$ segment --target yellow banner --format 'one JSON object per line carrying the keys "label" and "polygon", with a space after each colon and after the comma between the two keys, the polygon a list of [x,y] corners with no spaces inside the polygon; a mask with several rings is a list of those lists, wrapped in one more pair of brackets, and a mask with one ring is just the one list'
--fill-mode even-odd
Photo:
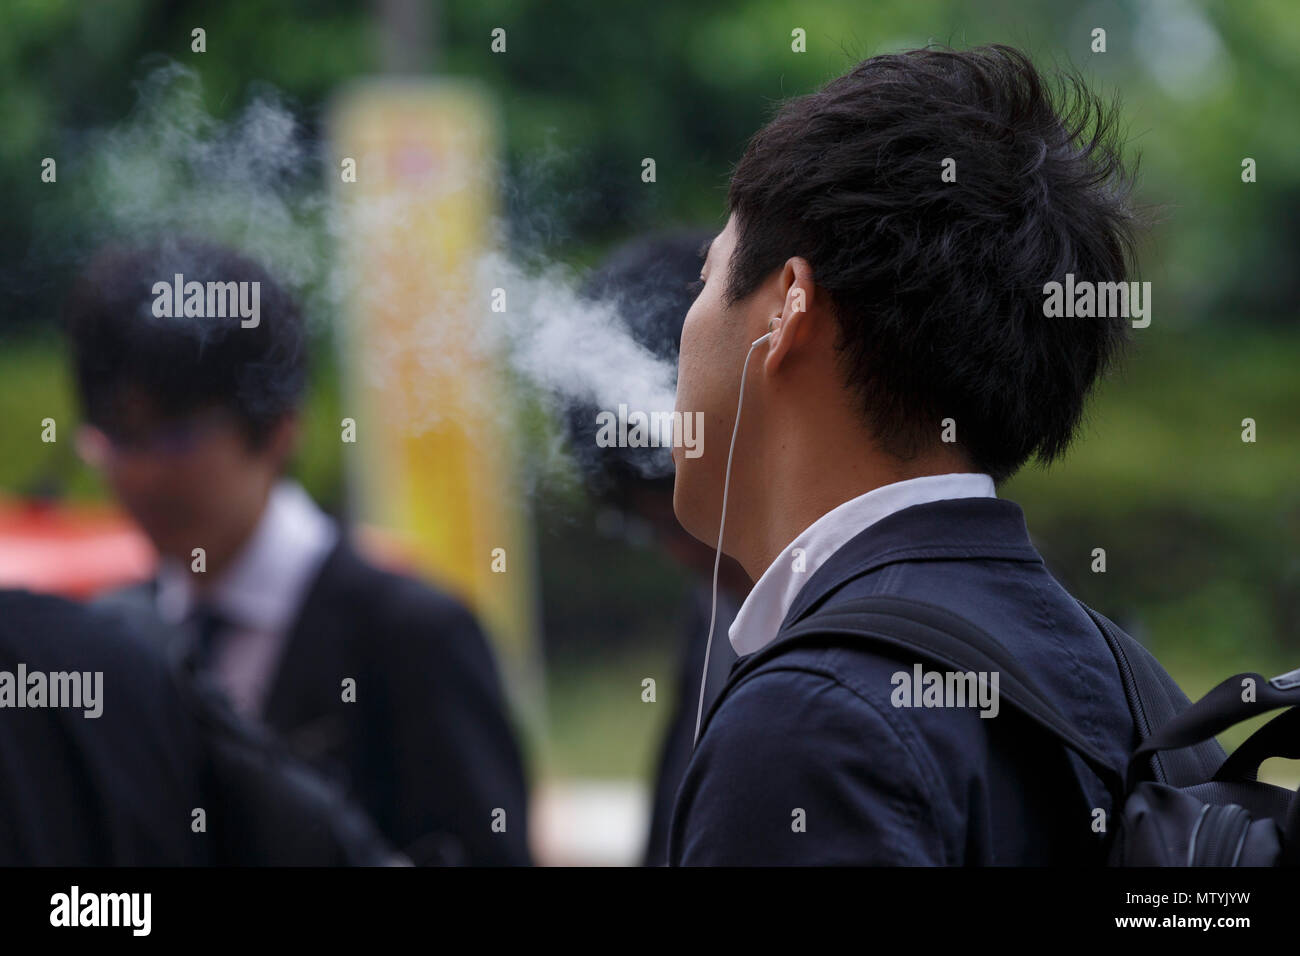
{"label": "yellow banner", "polygon": [[484,334],[489,291],[477,287],[477,266],[491,243],[498,188],[496,123],[490,104],[474,86],[448,81],[374,81],[351,88],[335,105],[331,127],[335,163],[340,262],[347,288],[342,344],[345,381],[343,416],[355,418],[355,444],[344,446],[360,517],[394,533],[423,573],[471,607],[494,642],[517,703],[534,714],[537,703],[535,584],[531,524],[514,457],[515,408]]}

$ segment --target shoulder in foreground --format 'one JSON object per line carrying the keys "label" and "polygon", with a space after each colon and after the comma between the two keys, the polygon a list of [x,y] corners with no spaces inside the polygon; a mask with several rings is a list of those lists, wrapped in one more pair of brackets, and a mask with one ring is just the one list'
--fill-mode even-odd
{"label": "shoulder in foreground", "polygon": [[137,638],[114,614],[58,597],[21,591],[0,591],[0,647],[29,663],[39,659],[55,666],[62,664],[83,669],[107,663],[109,669],[126,668],[133,662],[160,661],[155,649],[146,642]]}

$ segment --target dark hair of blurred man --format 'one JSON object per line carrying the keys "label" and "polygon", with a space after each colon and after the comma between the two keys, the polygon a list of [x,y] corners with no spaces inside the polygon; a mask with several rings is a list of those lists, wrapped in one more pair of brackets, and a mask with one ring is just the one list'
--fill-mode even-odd
{"label": "dark hair of blurred man", "polygon": [[[104,249],[88,266],[69,296],[66,321],[85,421],[81,444],[161,556],[156,580],[113,601],[137,622],[157,619],[159,640],[182,649],[194,668],[223,689],[238,712],[269,725],[295,751],[346,786],[390,840],[418,863],[526,864],[525,778],[490,649],[473,617],[455,600],[417,581],[376,568],[354,549],[345,533],[284,473],[297,437],[297,414],[306,378],[306,331],[296,301],[262,267],[232,251],[185,239],[141,247]],[[355,700],[344,699],[344,680],[355,680]],[[504,809],[505,833],[492,825]]]}
{"label": "dark hair of blurred man", "polygon": [[[674,800],[692,750],[710,616],[710,586],[715,550],[684,532],[673,512],[672,460],[668,448],[597,447],[595,409],[584,405],[568,411],[570,444],[592,492],[603,502],[650,529],[657,546],[697,577],[690,598],[679,661],[676,697],[661,746],[653,785],[649,831],[643,861],[646,866],[666,865],[668,832]],[[583,284],[584,297],[609,304],[634,341],[661,360],[676,364],[682,324],[695,294],[704,250],[714,233],[701,230],[681,230],[632,240],[616,248]],[[751,584],[735,561],[724,557],[720,570],[718,632],[722,635]],[[725,637],[713,641],[705,690],[706,708],[718,693],[736,656]]]}
{"label": "dark hair of blurred man", "polygon": [[[1075,436],[1086,397],[1125,342],[1128,316],[1054,317],[1045,313],[1045,284],[1073,276],[1093,283],[1127,280],[1134,225],[1114,113],[1078,80],[1044,80],[1026,56],[1005,46],[961,51],[928,49],[871,58],[812,94],[790,100],[750,142],[731,177],[728,222],[711,247],[682,335],[677,408],[704,414],[715,436],[732,434],[747,355],[748,363],[723,544],[756,581],[729,632],[741,660],[706,720],[675,810],[669,853],[673,864],[1077,864],[1101,859],[1092,808],[1108,809],[1111,799],[1095,774],[1010,707],[917,706],[921,693],[899,695],[917,659],[852,635],[784,639],[795,624],[859,598],[886,596],[939,606],[994,635],[1069,722],[1121,767],[1136,733],[1116,663],[1098,626],[1050,574],[1028,536],[1022,510],[994,490],[1031,458],[1050,463]],[[717,541],[728,444],[716,438],[697,459],[676,454],[675,513],[704,542]]]}

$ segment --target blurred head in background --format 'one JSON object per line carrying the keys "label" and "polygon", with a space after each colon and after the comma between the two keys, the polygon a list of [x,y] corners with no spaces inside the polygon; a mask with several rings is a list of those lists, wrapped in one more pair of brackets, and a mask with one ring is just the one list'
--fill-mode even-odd
{"label": "blurred head in background", "polygon": [[[684,319],[699,289],[699,275],[704,253],[715,233],[704,229],[681,229],[634,239],[618,247],[604,259],[583,285],[580,293],[589,300],[609,303],[632,338],[658,359],[676,365]],[[628,524],[645,526],[659,546],[681,564],[700,574],[711,574],[714,550],[684,532],[673,512],[673,461],[669,447],[600,447],[597,443],[597,409],[587,405],[574,405],[565,410],[570,447],[581,468],[587,487],[600,502],[617,510]],[[735,564],[723,558],[722,583],[736,589],[747,588],[748,582]]]}
{"label": "blurred head in background", "polygon": [[[259,265],[229,250],[191,240],[173,240],[147,246],[106,248],[97,254],[77,279],[64,310],[84,422],[77,442],[84,457],[102,470],[113,491],[162,555],[189,565],[194,547],[205,548],[207,571],[219,573],[255,527],[272,488],[290,458],[296,435],[296,412],[305,384],[305,332],[297,304]],[[255,294],[257,320],[241,318],[228,295],[243,292],[245,306]],[[183,295],[191,282],[202,284],[202,300]],[[178,303],[173,290],[180,281],[183,296]]]}

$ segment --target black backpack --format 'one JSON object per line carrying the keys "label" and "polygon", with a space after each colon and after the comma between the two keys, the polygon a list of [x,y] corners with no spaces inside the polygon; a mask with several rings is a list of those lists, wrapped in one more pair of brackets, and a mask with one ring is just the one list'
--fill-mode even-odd
{"label": "black backpack", "polygon": [[[900,597],[872,597],[829,603],[781,633],[781,641],[827,635],[847,636],[915,654],[956,671],[999,674],[999,697],[1078,754],[1105,784],[1113,800],[1111,823],[1101,835],[1110,866],[1258,866],[1295,865],[1300,854],[1300,801],[1294,791],[1256,781],[1258,767],[1269,756],[1300,758],[1300,678],[1300,669],[1270,680],[1253,673],[1228,678],[1193,705],[1154,658],[1137,642],[1105,617],[1079,602],[1101,631],[1115,658],[1140,741],[1121,774],[1038,690],[1013,655],[986,631],[947,609]],[[1281,707],[1289,709],[1260,728],[1227,758],[1213,736],[1242,721]]]}

